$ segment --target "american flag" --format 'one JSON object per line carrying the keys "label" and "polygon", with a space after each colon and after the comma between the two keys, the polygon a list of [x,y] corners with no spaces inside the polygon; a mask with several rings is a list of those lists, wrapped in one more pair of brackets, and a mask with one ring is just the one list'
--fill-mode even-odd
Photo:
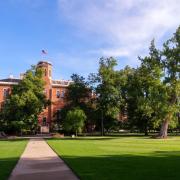
{"label": "american flag", "polygon": [[41,50],[42,54],[48,54],[47,51],[43,50],[42,51]]}

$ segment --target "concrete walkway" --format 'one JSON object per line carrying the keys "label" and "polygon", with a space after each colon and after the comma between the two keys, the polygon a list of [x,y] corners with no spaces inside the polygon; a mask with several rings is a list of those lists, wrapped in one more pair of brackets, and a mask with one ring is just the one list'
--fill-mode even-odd
{"label": "concrete walkway", "polygon": [[16,166],[12,172],[10,177],[9,180],[78,180],[78,179],[68,166],[61,160],[58,156],[49,146],[43,139],[39,138],[40,139],[31,139],[28,143],[23,154],[22,155]]}

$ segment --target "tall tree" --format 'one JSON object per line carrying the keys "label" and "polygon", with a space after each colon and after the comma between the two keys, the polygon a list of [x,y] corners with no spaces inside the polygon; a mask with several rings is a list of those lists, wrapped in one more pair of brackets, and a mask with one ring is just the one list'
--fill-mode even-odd
{"label": "tall tree", "polygon": [[119,94],[119,90],[118,90],[116,82],[117,78],[117,73],[114,69],[117,64],[116,60],[114,58],[110,57],[111,58],[101,58],[99,62],[99,66],[98,73],[96,74],[91,74],[89,77],[90,82],[95,84],[96,101],[97,107],[101,112],[101,132],[103,136],[104,134],[104,119],[106,118],[110,120],[111,119],[116,119],[119,112],[120,103]]}
{"label": "tall tree", "polygon": [[164,93],[164,107],[163,105],[164,112],[164,116],[162,120],[162,124],[161,129],[159,135],[160,138],[165,138],[167,137],[168,125],[173,123],[175,127],[178,121],[178,114],[180,110],[179,98],[180,96],[180,27],[179,27],[174,34],[172,38],[166,41],[163,46],[162,54],[163,58],[162,59],[164,66],[164,70],[165,74],[164,81],[163,81],[165,86]]}
{"label": "tall tree", "polygon": [[153,121],[155,121],[156,116],[159,108],[156,106],[161,97],[161,92],[163,85],[161,79],[163,76],[163,68],[161,60],[161,56],[160,51],[155,48],[154,39],[151,43],[149,50],[149,56],[147,56],[143,58],[139,57],[141,64],[139,68],[137,70],[137,77],[138,75],[137,81],[139,93],[137,100],[137,111],[140,116],[139,119],[143,128],[143,130],[145,133],[145,135],[148,135],[148,126],[149,126],[153,125]]}
{"label": "tall tree", "polygon": [[[92,101],[92,96],[91,87],[89,87],[89,85],[86,81],[84,77],[77,74],[73,74],[71,77],[72,81],[73,81],[69,86],[67,90],[66,99],[67,103],[65,107],[62,109],[61,113],[62,121],[66,121],[66,117],[68,112],[73,109],[78,108],[82,109],[86,115],[86,123],[85,121],[86,130],[88,130],[88,126],[91,124],[94,119],[94,109],[92,106],[91,99]],[[61,122],[64,123],[66,122]]]}
{"label": "tall tree", "polygon": [[32,68],[26,72],[25,76],[20,82],[18,85],[13,86],[12,92],[5,102],[4,107],[2,110],[1,114],[1,118],[2,120],[3,118],[6,123],[7,128],[10,130],[21,131],[19,130],[26,129],[33,130],[37,128],[38,115],[42,112],[43,108],[49,104],[50,102],[46,98],[43,91],[44,91],[44,86],[45,82],[42,79],[42,70],[37,68],[33,65]]}

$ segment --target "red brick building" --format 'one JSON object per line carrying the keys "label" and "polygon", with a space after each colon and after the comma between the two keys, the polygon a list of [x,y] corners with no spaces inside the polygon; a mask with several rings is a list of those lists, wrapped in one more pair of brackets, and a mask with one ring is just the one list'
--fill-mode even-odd
{"label": "red brick building", "polygon": [[[64,96],[67,90],[67,88],[72,81],[60,80],[53,80],[52,77],[52,64],[48,62],[44,61],[40,61],[39,63],[38,61],[37,67],[41,67],[43,69],[44,75],[43,73],[43,78],[46,83],[45,87],[44,88],[44,94],[45,92],[47,98],[51,100],[51,105],[45,109],[44,110],[39,116],[39,125],[41,128],[41,132],[48,132],[50,128],[53,123],[53,120],[59,117],[57,117],[59,113],[58,113],[64,106],[66,102]],[[2,106],[7,96],[11,91],[13,85],[17,85],[21,80],[24,77],[21,75],[19,79],[16,79],[12,77],[6,78],[8,79],[1,79],[0,82],[0,105]]]}

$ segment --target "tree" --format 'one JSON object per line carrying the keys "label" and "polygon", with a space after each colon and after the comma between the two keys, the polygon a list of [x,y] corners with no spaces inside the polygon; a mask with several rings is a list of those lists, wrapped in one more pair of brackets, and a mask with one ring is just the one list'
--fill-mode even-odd
{"label": "tree", "polygon": [[26,72],[25,77],[21,80],[19,84],[13,86],[11,95],[9,95],[9,96],[5,102],[4,107],[2,110],[1,115],[1,119],[3,119],[6,125],[6,128],[10,131],[15,131],[19,132],[23,129],[35,130],[37,127],[38,120],[38,116],[45,106],[46,107],[49,103],[49,102],[46,98],[43,91],[44,91],[44,82],[42,79],[42,70],[33,66],[32,67],[32,68]]}
{"label": "tree", "polygon": [[178,27],[172,38],[166,41],[163,46],[162,55],[162,60],[164,67],[165,76],[163,80],[164,86],[165,84],[164,92],[164,96],[163,100],[164,102],[162,120],[162,124],[161,129],[159,135],[160,138],[166,138],[167,136],[168,126],[169,124],[174,126],[175,127],[177,125],[178,121],[178,114],[180,110],[179,98],[180,96],[180,27]]}
{"label": "tree", "polygon": [[91,94],[91,90],[92,89],[88,88],[88,83],[86,82],[84,77],[77,74],[72,74],[71,78],[73,82],[73,83],[70,84],[67,91],[66,99],[67,101],[69,106],[74,107],[79,107],[83,108],[85,105]]}
{"label": "tree", "polygon": [[92,91],[90,86],[89,88],[89,84],[86,82],[84,77],[77,74],[73,74],[71,77],[72,81],[73,81],[69,86],[67,90],[66,99],[67,102],[66,106],[62,109],[61,114],[62,120],[65,121],[68,111],[72,110],[76,108],[81,108],[84,112],[86,115],[87,119],[85,123],[86,128],[88,131],[88,126],[94,123],[94,109],[92,105]]}
{"label": "tree", "polygon": [[[148,135],[148,129],[150,126],[157,125],[157,121],[158,113],[162,110],[156,105],[160,105],[158,103],[162,97],[161,92],[163,85],[161,79],[163,76],[163,66],[161,60],[161,56],[160,52],[155,48],[154,39],[151,43],[149,50],[149,56],[145,56],[144,58],[138,57],[141,62],[141,63],[140,67],[135,70],[134,76],[129,83],[129,97],[130,95],[129,104],[129,108],[131,108],[131,115],[130,119],[133,119],[133,124],[134,124],[142,130],[145,134],[146,135]],[[154,124],[152,123],[155,122]]]}
{"label": "tree", "polygon": [[116,60],[114,58],[110,57],[111,58],[101,58],[99,62],[99,69],[97,74],[90,74],[89,79],[91,84],[94,84],[94,88],[96,96],[96,98],[97,110],[98,108],[100,112],[101,110],[101,134],[104,135],[104,118],[108,117],[109,120],[116,119],[118,119],[117,118],[119,111],[120,103],[119,92],[116,81],[117,79],[117,73],[114,69],[114,68],[117,64]]}
{"label": "tree", "polygon": [[68,111],[68,114],[67,112],[66,117],[64,123],[64,129],[71,132],[75,133],[77,137],[77,133],[82,131],[83,126],[84,128],[85,119],[86,121],[86,116],[83,110],[79,108],[75,108],[75,109]]}
{"label": "tree", "polygon": [[180,87],[180,79],[179,81],[180,73],[180,61],[179,57],[180,53],[180,27],[176,32],[173,37],[164,43],[162,52],[156,49],[153,40],[151,43],[149,56],[142,58],[140,56],[141,63],[140,67],[136,69],[134,74],[130,78],[128,84],[128,94],[127,98],[128,110],[128,117],[132,124],[134,124],[140,128],[143,127],[145,134],[147,134],[148,126],[151,126],[155,128],[159,127],[161,124],[161,129],[158,138],[166,138],[167,136],[168,126],[172,127],[176,127],[178,122],[178,113],[180,109],[179,105]]}

